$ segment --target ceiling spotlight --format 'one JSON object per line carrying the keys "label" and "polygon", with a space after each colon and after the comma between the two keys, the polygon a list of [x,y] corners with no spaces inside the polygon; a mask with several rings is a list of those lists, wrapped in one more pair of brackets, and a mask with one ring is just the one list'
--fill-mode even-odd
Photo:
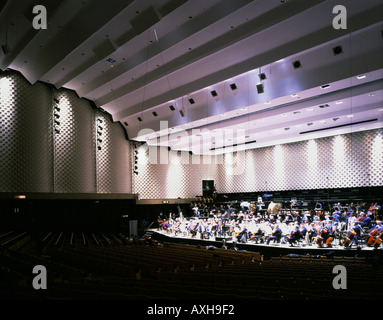
{"label": "ceiling spotlight", "polygon": [[333,120],[334,122],[340,119],[336,117],[337,118],[333,118]]}
{"label": "ceiling spotlight", "polygon": [[218,92],[217,94],[216,90],[212,90],[214,91],[211,91],[211,95],[214,97],[217,97],[218,96]]}
{"label": "ceiling spotlight", "polygon": [[259,78],[261,81],[266,79],[266,74],[265,73],[261,73],[257,76],[259,76]]}
{"label": "ceiling spotlight", "polygon": [[324,85],[323,86],[322,84],[321,89],[326,89],[330,88],[330,85],[328,84]]}
{"label": "ceiling spotlight", "polygon": [[323,108],[321,109],[329,107],[329,104],[323,104],[325,105],[320,105],[319,108]]}
{"label": "ceiling spotlight", "polygon": [[298,59],[297,61],[295,61],[292,63],[295,70],[296,69],[297,69],[301,67],[301,63]]}
{"label": "ceiling spotlight", "polygon": [[111,58],[107,58],[109,59],[106,59],[106,63],[107,62],[111,64],[113,64],[117,61]]}
{"label": "ceiling spotlight", "polygon": [[341,46],[337,46],[332,49],[335,56],[336,55],[343,53],[342,47]]}
{"label": "ceiling spotlight", "polygon": [[192,98],[189,99],[190,104],[195,104],[195,100]]}
{"label": "ceiling spotlight", "polygon": [[307,123],[307,126],[309,126],[313,125],[313,123]]}
{"label": "ceiling spotlight", "polygon": [[236,84],[235,83],[231,83],[233,84],[230,84],[230,88],[233,90],[236,90],[237,88]]}
{"label": "ceiling spotlight", "polygon": [[357,78],[358,80],[366,78],[366,75],[361,75],[357,76]]}

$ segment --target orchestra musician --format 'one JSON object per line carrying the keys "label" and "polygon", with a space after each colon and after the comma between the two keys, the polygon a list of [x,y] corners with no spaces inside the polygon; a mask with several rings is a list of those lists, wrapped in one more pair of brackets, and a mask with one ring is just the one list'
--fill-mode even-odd
{"label": "orchestra musician", "polygon": [[329,222],[321,228],[319,234],[318,232],[317,241],[318,247],[322,247],[325,243],[329,248],[331,246],[333,239],[333,226],[332,222]]}
{"label": "orchestra musician", "polygon": [[296,243],[301,237],[301,232],[299,228],[299,226],[296,226],[294,231],[292,231],[289,238],[288,237],[288,241],[291,247],[292,245],[293,247],[294,243]]}
{"label": "orchestra musician", "polygon": [[280,229],[278,224],[276,224],[272,233],[268,238],[266,242],[266,244],[269,244],[271,240],[273,240],[275,244],[275,242],[279,242],[282,236],[282,230]]}
{"label": "orchestra musician", "polygon": [[356,224],[350,231],[346,239],[344,240],[343,245],[346,248],[348,248],[352,246],[353,244],[358,242],[358,237],[360,237],[362,232],[362,229],[360,225],[358,224]]}
{"label": "orchestra musician", "polygon": [[[320,212],[324,212],[323,217],[313,216],[310,220],[306,219],[303,211],[297,210],[281,209],[280,204],[271,202],[268,208],[271,217],[255,214],[249,208],[242,210],[240,203],[232,202],[226,205],[210,203],[207,209],[206,202],[193,203],[192,217],[186,218],[182,216],[175,218],[171,213],[168,220],[162,213],[157,218],[159,231],[177,236],[206,239],[219,235],[228,235],[244,243],[250,240],[256,243],[263,243],[270,244],[271,240],[295,246],[300,239],[304,239],[303,245],[318,244],[319,247],[325,246],[330,247],[335,239],[339,239],[339,245],[348,248],[356,244],[370,247],[379,248],[383,239],[383,226],[381,221],[375,221],[375,216],[371,212],[376,207],[381,207],[374,203],[369,207],[365,207],[367,211],[359,211],[360,205],[356,208],[348,204],[342,208],[343,213],[338,211],[339,207],[335,205],[331,212],[320,210]],[[364,240],[358,243],[359,238]],[[199,216],[197,212],[202,212]]]}
{"label": "orchestra musician", "polygon": [[383,230],[383,226],[382,221],[377,221],[375,227],[374,227],[370,230],[369,231],[369,236],[365,239],[367,246],[374,246],[377,240],[379,235],[381,234]]}

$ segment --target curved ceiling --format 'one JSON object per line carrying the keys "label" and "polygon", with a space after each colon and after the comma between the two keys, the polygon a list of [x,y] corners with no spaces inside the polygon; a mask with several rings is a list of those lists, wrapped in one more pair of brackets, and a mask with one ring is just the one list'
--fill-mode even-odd
{"label": "curved ceiling", "polygon": [[[78,95],[91,101],[122,124],[130,140],[144,141],[151,145],[167,146],[172,149],[207,154],[231,151],[247,149],[383,127],[383,4],[381,0],[360,1],[306,0],[119,0],[102,1],[98,0],[28,0],[22,1],[0,0],[0,68],[19,70],[32,84],[39,81],[74,90]],[[46,6],[48,18],[48,29],[35,30],[31,25],[35,16],[31,11],[37,3]],[[347,10],[347,29],[335,29],[332,21],[338,16],[332,12],[336,5],[343,5]]]}

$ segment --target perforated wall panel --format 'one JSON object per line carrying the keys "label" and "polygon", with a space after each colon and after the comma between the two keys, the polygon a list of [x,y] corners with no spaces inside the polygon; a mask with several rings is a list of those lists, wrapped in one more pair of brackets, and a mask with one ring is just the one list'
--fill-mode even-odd
{"label": "perforated wall panel", "polygon": [[[262,148],[227,154],[223,157],[223,162],[214,157],[210,157],[211,164],[204,164],[201,157],[200,164],[192,163],[191,156],[185,154],[183,163],[174,151],[168,152],[166,148],[162,148],[156,152],[154,147],[140,146],[136,149],[138,157],[137,174],[133,175],[134,187],[132,192],[140,194],[141,198],[187,198],[202,194],[202,180],[214,180],[219,193],[232,193],[283,190],[292,190],[334,188],[364,186],[383,186],[383,129],[355,133]],[[168,165],[161,161],[161,151],[165,160],[168,155]],[[151,148],[158,165],[150,157]]]}
{"label": "perforated wall panel", "polygon": [[0,72],[0,169],[0,192],[51,192],[53,188],[52,168],[53,164],[52,134],[51,125],[51,97],[50,90],[41,83],[37,83],[33,86],[22,77],[19,73],[11,71]]}
{"label": "perforated wall panel", "polygon": [[137,156],[137,164],[133,164],[137,167],[137,174],[133,174],[133,193],[138,193],[141,199],[176,198],[191,198],[202,194],[202,180],[216,180],[218,167],[215,163],[213,157],[192,156],[187,152],[178,152],[172,151],[168,152],[167,148],[148,147],[145,143],[144,145],[132,144],[137,146],[136,149],[133,145],[133,157]]}
{"label": "perforated wall panel", "polygon": [[[109,116],[95,110],[87,100],[79,98],[73,91],[62,89],[58,90],[46,84],[38,83],[31,85],[20,73],[8,70],[0,73],[0,141],[1,145],[0,156],[0,192],[90,193],[131,193],[131,171],[130,144],[126,139],[122,127],[117,123],[113,123]],[[99,117],[103,117],[104,138],[101,150],[98,149],[97,133]]]}
{"label": "perforated wall panel", "polygon": [[130,144],[126,139],[122,127],[117,123],[113,123],[108,115],[101,112],[96,112],[94,124],[94,132],[96,144],[96,161],[97,183],[97,193],[131,193],[131,152]]}
{"label": "perforated wall panel", "polygon": [[219,167],[218,191],[222,193],[285,190],[313,189],[364,186],[383,186],[383,145],[382,141],[383,129],[354,133],[269,147],[249,150],[244,153],[238,153],[236,162],[247,169],[233,176],[232,172],[231,154],[225,155],[224,164]]}
{"label": "perforated wall panel", "polygon": [[85,100],[78,98],[74,92],[65,90],[53,91],[53,101],[60,111],[54,112],[60,116],[59,121],[60,124],[54,129],[54,152],[55,156],[54,163],[54,191],[60,193],[96,193],[95,154],[93,128],[94,114],[88,102]]}

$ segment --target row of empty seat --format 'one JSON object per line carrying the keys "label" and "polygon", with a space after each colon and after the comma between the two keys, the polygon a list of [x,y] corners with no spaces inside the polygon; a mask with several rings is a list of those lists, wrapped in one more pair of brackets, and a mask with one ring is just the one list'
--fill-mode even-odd
{"label": "row of empty seat", "polygon": [[[0,276],[5,280],[0,292],[1,298],[29,297],[35,299],[168,299],[172,300],[187,299],[250,299],[295,300],[383,298],[380,291],[383,280],[382,266],[364,258],[337,257],[289,256],[273,257],[269,260],[263,261],[260,253],[181,244],[161,243],[146,240],[130,239],[120,234],[113,234],[54,233],[41,235],[41,254],[35,254],[33,240],[19,248],[1,250],[0,265],[1,269]],[[39,264],[46,266],[48,273],[48,289],[36,291],[31,288],[33,266]],[[347,272],[347,290],[336,290],[333,285],[334,274],[333,267],[340,264],[345,265]]]}

